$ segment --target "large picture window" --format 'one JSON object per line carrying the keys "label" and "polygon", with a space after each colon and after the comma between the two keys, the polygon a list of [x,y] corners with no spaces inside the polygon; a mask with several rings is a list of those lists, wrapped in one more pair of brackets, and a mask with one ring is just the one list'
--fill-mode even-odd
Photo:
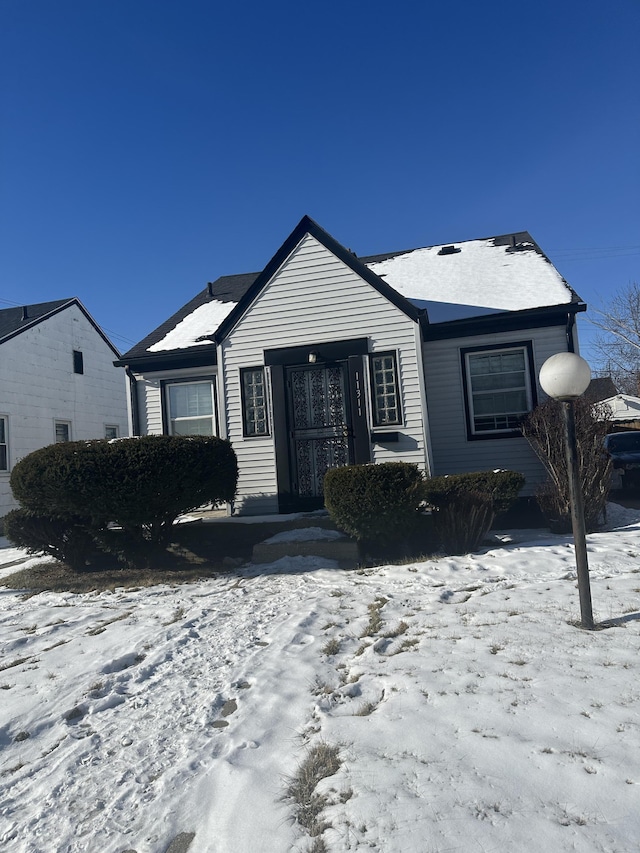
{"label": "large picture window", "polygon": [[467,410],[471,437],[495,436],[516,433],[522,419],[533,407],[533,382],[531,374],[532,353],[530,343],[507,348],[489,348],[478,351],[463,350],[463,371],[465,375]]}
{"label": "large picture window", "polygon": [[374,426],[381,427],[400,424],[402,422],[396,354],[395,352],[370,355],[371,390],[373,421]]}
{"label": "large picture window", "polygon": [[8,471],[9,454],[8,451],[8,418],[5,416],[0,416],[0,471]]}
{"label": "large picture window", "polygon": [[165,386],[168,416],[168,429],[170,435],[216,435],[214,396],[214,386],[212,380],[169,383]]}
{"label": "large picture window", "polygon": [[268,413],[265,378],[265,372],[263,367],[247,368],[241,370],[241,378],[243,413],[243,427],[245,436],[254,436],[267,435],[269,431]]}

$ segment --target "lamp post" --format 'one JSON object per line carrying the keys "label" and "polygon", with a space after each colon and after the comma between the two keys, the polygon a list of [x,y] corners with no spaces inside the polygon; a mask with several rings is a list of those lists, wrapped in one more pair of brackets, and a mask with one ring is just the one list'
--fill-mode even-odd
{"label": "lamp post", "polygon": [[568,352],[562,352],[552,356],[543,363],[539,376],[541,387],[548,395],[561,403],[565,428],[565,451],[568,471],[569,487],[573,533],[581,613],[581,627],[593,631],[594,626],[587,555],[583,502],[578,461],[575,425],[574,401],[586,391],[591,378],[591,372],[588,363],[578,355]]}

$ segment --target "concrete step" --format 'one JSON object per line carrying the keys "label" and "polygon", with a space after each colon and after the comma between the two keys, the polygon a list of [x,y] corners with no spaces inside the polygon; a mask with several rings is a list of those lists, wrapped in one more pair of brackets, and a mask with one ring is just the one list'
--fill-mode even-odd
{"label": "concrete step", "polygon": [[313,556],[322,557],[337,561],[340,568],[354,568],[360,563],[357,543],[338,531],[327,529],[318,525],[312,526],[287,530],[270,537],[264,541],[256,544],[253,549],[252,562],[257,563],[271,563],[283,557]]}

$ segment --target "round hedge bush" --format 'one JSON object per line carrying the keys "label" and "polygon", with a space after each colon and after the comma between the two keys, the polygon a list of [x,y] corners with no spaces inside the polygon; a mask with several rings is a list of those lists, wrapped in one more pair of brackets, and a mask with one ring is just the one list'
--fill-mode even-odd
{"label": "round hedge bush", "polygon": [[352,465],[330,469],[324,479],[325,505],[337,527],[362,542],[375,543],[383,547],[394,546],[414,530],[423,496],[422,491],[424,481],[423,474],[415,464],[398,462],[376,464]]}
{"label": "round hedge bush", "polygon": [[94,528],[102,528],[112,521],[126,530],[160,543],[165,540],[171,525],[177,516],[206,504],[230,501],[234,498],[237,484],[237,460],[229,442],[216,437],[200,436],[144,436],[113,441],[102,440],[68,442],[47,446],[30,454],[14,466],[10,481],[14,496],[29,511],[54,518],[85,518]]}

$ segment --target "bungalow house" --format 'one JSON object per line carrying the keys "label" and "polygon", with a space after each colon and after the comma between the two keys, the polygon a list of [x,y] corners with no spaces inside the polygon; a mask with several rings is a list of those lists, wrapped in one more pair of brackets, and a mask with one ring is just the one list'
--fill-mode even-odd
{"label": "bungalow house", "polygon": [[540,366],[552,353],[577,350],[575,316],[586,308],[527,232],[360,258],[305,216],[261,272],[222,277],[211,283],[168,320],[115,363],[126,367],[132,386],[132,430],[137,434],[215,434],[228,438],[237,452],[240,474],[235,512],[247,515],[321,507],[323,475],[328,468],[345,464],[402,460],[416,463],[432,475],[509,467],[524,473],[529,495],[544,476],[542,466],[518,431],[519,420],[534,407],[540,394],[537,377]]}
{"label": "bungalow house", "polygon": [[9,479],[13,465],[27,454],[46,445],[62,441],[123,436],[128,434],[127,390],[122,371],[113,366],[113,359],[118,353],[77,298],[70,298],[0,310],[0,518],[17,505],[11,493]]}

